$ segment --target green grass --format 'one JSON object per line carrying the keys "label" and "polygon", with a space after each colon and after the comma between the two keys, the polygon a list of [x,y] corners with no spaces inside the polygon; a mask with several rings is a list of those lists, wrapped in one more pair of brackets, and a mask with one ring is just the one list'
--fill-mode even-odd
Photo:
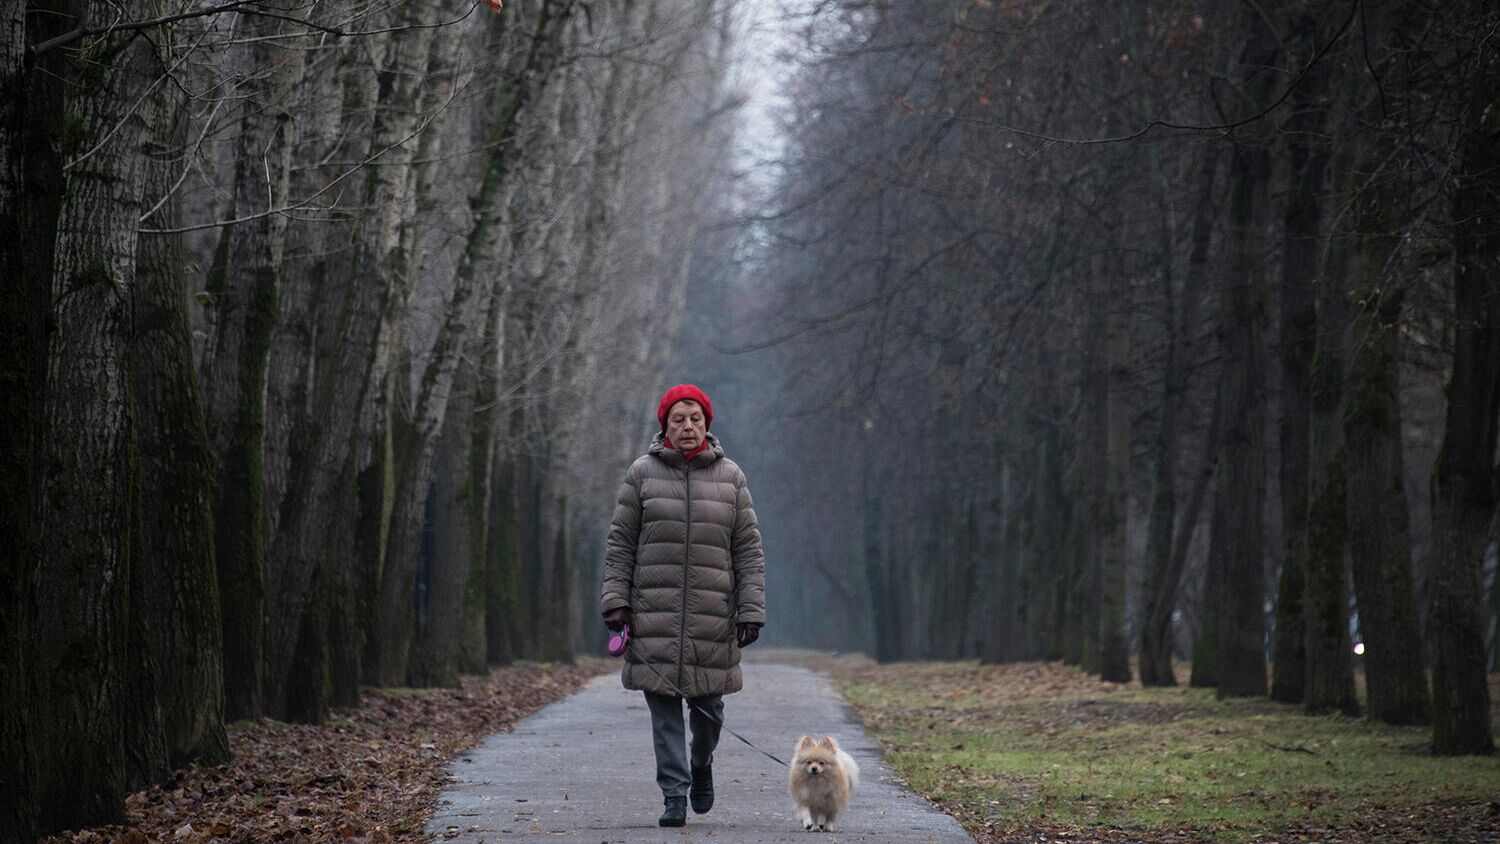
{"label": "green grass", "polygon": [[885,748],[889,761],[910,785],[958,816],[974,831],[1001,834],[1048,824],[1164,833],[1188,831],[1223,840],[1246,840],[1300,830],[1320,830],[1412,840],[1480,840],[1500,831],[1500,758],[1436,758],[1427,753],[1427,728],[1394,727],[1342,716],[1306,716],[1297,708],[1263,700],[1216,701],[1212,689],[1139,689],[1102,684],[1063,666],[980,666],[970,663],[871,666],[832,669],[841,689]]}

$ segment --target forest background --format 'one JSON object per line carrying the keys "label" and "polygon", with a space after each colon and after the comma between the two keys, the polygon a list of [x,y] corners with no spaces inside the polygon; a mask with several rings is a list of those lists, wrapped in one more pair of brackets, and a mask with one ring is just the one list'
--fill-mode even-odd
{"label": "forest background", "polygon": [[[715,400],[715,431],[749,475],[767,537],[771,643],[868,652],[880,659],[1066,660],[1109,679],[1172,684],[1172,659],[1192,659],[1192,683],[1398,723],[1431,723],[1435,753],[1492,752],[1486,671],[1495,666],[1496,445],[1500,387],[1500,11],[1485,3],[976,0],[906,3],[831,0],[769,11],[730,0],[517,0],[500,9],[405,2],[3,2],[0,122],[0,485],[0,839],[118,818],[123,797],[188,762],[224,759],[226,722],[260,716],[317,723],[371,686],[441,685],[517,658],[563,660],[596,646],[595,603],[603,535],[618,479],[654,430],[654,399],[671,383],[695,381]],[[781,98],[766,118],[767,73]]]}

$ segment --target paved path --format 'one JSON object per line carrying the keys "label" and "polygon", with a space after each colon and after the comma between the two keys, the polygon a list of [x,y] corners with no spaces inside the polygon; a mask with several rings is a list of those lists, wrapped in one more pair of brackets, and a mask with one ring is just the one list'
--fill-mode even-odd
{"label": "paved path", "polygon": [[953,819],[902,788],[846,705],[824,677],[804,669],[778,665],[746,664],[745,691],[726,697],[726,725],[785,759],[800,734],[834,735],[861,766],[861,789],[831,835],[803,832],[787,795],[786,770],[725,733],[715,757],[716,807],[704,816],[689,814],[686,828],[665,830],[655,825],[663,804],[655,782],[648,713],[640,693],[622,690],[617,672],[596,678],[580,693],[547,707],[519,723],[513,733],[496,735],[450,764],[453,777],[426,829],[432,836],[471,844],[513,842],[587,842],[591,844],[713,842],[740,844],[810,840],[818,842],[878,842],[882,844],[971,844],[972,840]]}

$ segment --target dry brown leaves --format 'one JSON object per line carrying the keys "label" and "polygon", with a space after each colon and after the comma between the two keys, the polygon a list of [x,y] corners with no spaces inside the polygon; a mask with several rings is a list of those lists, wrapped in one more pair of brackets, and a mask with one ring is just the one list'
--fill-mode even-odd
{"label": "dry brown leaves", "polygon": [[232,761],[220,766],[182,769],[167,783],[130,795],[126,802],[127,825],[81,830],[47,839],[48,844],[97,844],[101,842],[193,844],[204,842],[391,842],[424,840],[422,826],[447,778],[447,760],[480,742],[488,734],[511,729],[519,719],[575,691],[608,666],[597,659],[573,665],[503,667],[484,677],[465,677],[459,688],[426,690],[368,690],[357,708],[337,711],[321,726],[287,724],[264,719],[231,728]]}

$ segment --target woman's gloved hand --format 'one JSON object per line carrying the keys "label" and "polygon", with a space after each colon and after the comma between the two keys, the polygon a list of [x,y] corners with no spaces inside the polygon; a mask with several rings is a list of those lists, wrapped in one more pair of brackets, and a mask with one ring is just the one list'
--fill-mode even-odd
{"label": "woman's gloved hand", "polygon": [[757,623],[739,623],[737,626],[737,643],[740,648],[744,648],[757,641],[762,625]]}
{"label": "woman's gloved hand", "polygon": [[606,626],[609,630],[617,632],[622,629],[626,625],[632,623],[632,614],[629,607],[621,607],[604,614],[603,619]]}

